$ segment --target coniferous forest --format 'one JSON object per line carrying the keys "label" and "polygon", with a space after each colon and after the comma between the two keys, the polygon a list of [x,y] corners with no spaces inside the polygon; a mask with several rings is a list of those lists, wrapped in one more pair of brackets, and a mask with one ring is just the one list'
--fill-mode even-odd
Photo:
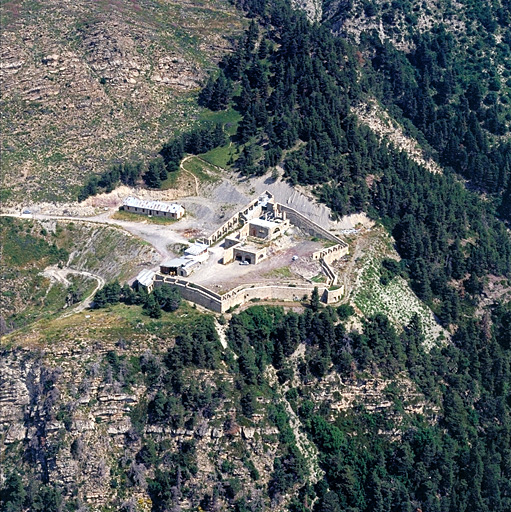
{"label": "coniferous forest", "polygon": [[[498,101],[499,84],[495,72],[463,61],[452,35],[441,26],[415,38],[415,51],[405,57],[391,45],[369,35],[358,48],[331,33],[328,25],[308,24],[304,14],[279,1],[248,1],[239,5],[254,17],[247,31],[202,90],[198,100],[215,112],[232,104],[243,115],[235,139],[241,151],[235,166],[246,175],[260,175],[281,164],[289,182],[316,186],[317,195],[339,215],[365,211],[381,221],[394,236],[412,286],[420,298],[432,306],[443,324],[458,326],[451,345],[425,353],[416,319],[399,336],[383,314],[367,320],[360,335],[347,333],[333,311],[309,312],[302,316],[248,313],[232,319],[228,337],[238,353],[245,414],[250,415],[251,403],[263,384],[256,376],[272,363],[282,383],[290,376],[285,360],[301,342],[307,342],[308,362],[299,372],[302,383],[324,378],[332,364],[342,376],[358,370],[391,376],[405,372],[442,412],[436,423],[420,422],[407,425],[399,441],[389,443],[374,435],[379,421],[362,410],[331,423],[329,412],[289,391],[305,429],[318,448],[325,477],[314,486],[307,484],[305,464],[290,435],[286,435],[286,413],[278,408],[274,413],[287,454],[277,460],[268,493],[274,499],[300,481],[304,482],[289,510],[309,510],[308,502],[318,511],[453,511],[471,510],[504,511],[511,508],[511,455],[509,317],[510,304],[495,304],[489,323],[471,316],[486,274],[508,276],[511,270],[511,241],[505,223],[510,219],[511,149],[506,106]],[[424,146],[443,168],[443,174],[431,174],[391,145],[381,141],[367,128],[359,124],[350,109],[371,96],[380,100]],[[506,30],[507,38],[497,49],[510,59],[509,6],[504,6],[494,19]],[[485,14],[474,6],[474,17]],[[491,200],[480,199],[484,192]]]}
{"label": "coniferous forest", "polygon": [[[510,140],[511,8],[510,1],[465,2],[475,45],[463,47],[442,23],[414,35],[412,49],[406,54],[373,32],[361,35],[358,45],[333,25],[349,12],[353,2],[341,2],[332,16],[314,24],[285,0],[236,0],[234,4],[250,18],[247,29],[203,84],[197,102],[215,113],[232,107],[242,116],[235,134],[229,136],[221,123],[207,123],[171,138],[147,166],[129,161],[86,183],[79,198],[142,179],[149,188],[158,188],[187,153],[200,154],[230,143],[237,148],[232,167],[247,177],[260,176],[279,166],[290,184],[310,185],[319,200],[327,204],[338,217],[363,211],[391,233],[402,262],[384,261],[386,279],[400,273],[453,337],[443,345],[428,347],[417,315],[406,325],[394,326],[382,312],[365,319],[356,330],[351,306],[323,307],[313,298],[302,313],[286,312],[281,307],[255,306],[222,321],[230,351],[222,351],[212,319],[206,316],[178,334],[174,346],[153,357],[146,354],[121,360],[114,353],[105,355],[105,368],[117,376],[124,367],[123,386],[144,385],[150,392],[131,412],[130,443],[142,443],[130,467],[143,468],[152,511],[178,510],[178,501],[187,498],[195,510],[263,511],[283,507],[291,512],[511,512],[511,301],[495,301],[483,310],[479,302],[489,276],[508,281],[511,276],[511,144]],[[148,427],[179,429],[213,419],[228,396],[236,417],[222,426],[234,445],[237,425],[247,425],[264,412],[277,431],[278,450],[268,484],[259,486],[261,476],[242,448],[236,454],[250,474],[251,490],[243,489],[228,459],[222,463],[216,483],[206,492],[188,484],[198,471],[195,438],[182,444],[175,452],[144,434]],[[358,121],[352,109],[371,100],[385,108],[441,167],[442,173],[430,172]],[[336,396],[325,401],[315,392],[335,377],[354,387],[379,378],[389,382],[383,392],[394,414],[369,409],[361,399],[352,408],[335,409]],[[97,309],[116,303],[143,304],[147,316],[160,319],[162,310],[177,311],[182,303],[173,289],[140,296],[114,282],[97,294]],[[59,491],[48,484],[27,494],[17,473],[10,472],[0,490],[0,502],[8,511],[45,510],[44,500],[59,502]],[[414,22],[413,2],[402,0],[386,4],[369,0],[363,2],[366,16],[376,16],[381,10],[389,25],[400,12]],[[198,372],[223,373],[229,377],[229,385],[198,384],[192,376]],[[416,390],[416,409],[411,413],[403,395],[403,388]],[[314,456],[305,454],[297,429],[314,448]],[[290,360],[300,347],[304,358],[295,368]],[[121,484],[135,487],[137,476],[132,475]]]}
{"label": "coniferous forest", "polygon": [[[511,146],[509,140],[509,111],[497,93],[501,87],[496,75],[482,66],[488,62],[472,64],[460,55],[453,36],[440,26],[415,38],[415,51],[406,57],[391,45],[381,43],[376,36],[365,38],[358,48],[345,39],[334,35],[327,24],[310,24],[305,14],[280,1],[244,2],[239,5],[252,19],[248,28],[203,87],[197,101],[214,112],[233,106],[243,117],[232,140],[239,152],[233,166],[247,176],[261,175],[280,164],[290,184],[314,185],[318,198],[340,216],[364,210],[387,227],[395,239],[401,256],[406,260],[409,279],[419,297],[432,306],[444,325],[458,322],[463,300],[485,275],[507,275],[511,268],[511,242],[504,223],[510,221]],[[185,153],[199,154],[225,144],[228,139],[220,124],[208,124],[175,137],[162,147],[160,156],[145,168],[137,163],[114,168],[99,179],[93,178],[81,191],[81,198],[142,176],[148,187],[158,188],[169,173],[176,171]],[[359,123],[350,108],[377,97],[442,166],[443,174],[431,174],[393,146],[379,139],[369,128]],[[502,26],[509,41],[509,6],[495,12],[494,21]],[[511,53],[507,42],[496,46],[503,63]],[[471,14],[476,20],[483,15],[475,6]]]}

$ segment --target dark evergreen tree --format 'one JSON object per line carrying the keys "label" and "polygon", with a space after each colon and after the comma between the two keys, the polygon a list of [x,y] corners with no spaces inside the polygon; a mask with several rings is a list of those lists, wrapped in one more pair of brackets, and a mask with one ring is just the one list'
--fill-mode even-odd
{"label": "dark evergreen tree", "polygon": [[156,319],[161,318],[162,314],[160,305],[155,298],[153,294],[150,294],[147,299],[146,303],[145,303],[143,308],[146,314],[152,318]]}
{"label": "dark evergreen tree", "polygon": [[310,304],[312,311],[316,312],[319,310],[320,306],[320,299],[319,294],[318,287],[314,287],[314,288],[311,294]]}

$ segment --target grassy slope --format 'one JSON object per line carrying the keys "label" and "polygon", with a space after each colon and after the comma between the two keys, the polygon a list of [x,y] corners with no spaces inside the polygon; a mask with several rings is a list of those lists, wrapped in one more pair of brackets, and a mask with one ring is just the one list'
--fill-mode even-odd
{"label": "grassy slope", "polygon": [[[383,313],[397,326],[407,325],[414,313],[418,314],[421,320],[427,344],[430,348],[436,341],[441,342],[448,334],[436,321],[430,308],[419,300],[404,278],[399,276],[395,277],[385,286],[380,283],[381,260],[386,257],[395,259],[399,258],[393,246],[393,239],[380,227],[376,226],[369,232],[364,235],[362,250],[350,270],[351,288],[350,302],[356,306],[363,317],[368,317],[377,313]],[[352,244],[350,252],[354,252]]]}
{"label": "grassy slope", "polygon": [[[126,279],[136,273],[137,263],[152,261],[153,251],[144,243],[114,228],[76,223],[44,223],[6,218],[0,218],[0,235],[2,255],[0,263],[0,273],[2,281],[2,290],[0,294],[0,313],[9,327],[16,327],[28,324],[41,317],[52,317],[56,313],[62,311],[67,293],[66,288],[63,284],[51,282],[40,273],[49,265],[69,266],[75,269],[86,270],[104,277],[107,281],[115,278]],[[95,283],[89,279],[77,278],[76,285],[84,298]]]}
{"label": "grassy slope", "polygon": [[0,123],[4,148],[1,171],[4,176],[1,193],[2,200],[63,200],[72,196],[90,173],[101,171],[111,163],[129,158],[143,159],[154,153],[174,132],[195,122],[200,112],[193,98],[207,72],[230,46],[230,38],[242,29],[242,17],[227,0],[198,0],[184,3],[175,0],[94,2],[80,0],[71,4],[58,0],[50,0],[44,4],[45,16],[41,16],[41,5],[31,1],[3,3],[1,7],[3,58],[7,67],[0,72],[3,95],[0,105],[3,114]]}

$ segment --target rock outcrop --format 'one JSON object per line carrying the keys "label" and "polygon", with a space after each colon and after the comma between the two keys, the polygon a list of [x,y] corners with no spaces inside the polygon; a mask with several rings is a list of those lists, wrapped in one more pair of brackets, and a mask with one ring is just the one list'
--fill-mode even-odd
{"label": "rock outcrop", "polygon": [[2,21],[0,74],[3,146],[2,171],[5,176],[4,184],[14,191],[13,199],[29,196],[39,199],[62,200],[73,192],[72,187],[84,182],[84,176],[102,170],[112,162],[130,158],[141,158],[157,150],[175,129],[187,125],[194,117],[194,108],[188,100],[189,94],[198,89],[209,67],[230,48],[228,37],[241,29],[240,16],[226,0],[201,6],[162,0],[140,4],[126,0],[111,4],[86,1],[47,0],[42,12],[36,3],[31,7],[15,8],[9,3],[2,6]]}

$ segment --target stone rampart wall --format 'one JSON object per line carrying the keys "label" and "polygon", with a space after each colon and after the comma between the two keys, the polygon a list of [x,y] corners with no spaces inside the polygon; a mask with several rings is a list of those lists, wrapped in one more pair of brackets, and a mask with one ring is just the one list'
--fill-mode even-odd
{"label": "stone rampart wall", "polygon": [[[239,287],[227,293],[222,296],[223,307],[224,311],[237,305],[242,305],[253,299],[268,300],[299,301],[306,295],[310,296],[314,286],[306,287],[293,287],[282,285],[254,285],[250,286]],[[325,291],[320,289],[320,296]]]}
{"label": "stone rampart wall", "polygon": [[155,280],[155,286],[160,286],[164,284],[169,284],[178,288],[183,299],[193,302],[213,311],[221,314],[224,311],[222,307],[222,299],[220,295],[202,286],[177,278],[170,276],[164,276],[157,274]]}
{"label": "stone rampart wall", "polygon": [[317,251],[312,254],[312,260],[323,260],[330,264],[335,261],[341,258],[349,253],[349,247],[347,244],[343,243]]}
{"label": "stone rampart wall", "polygon": [[[262,212],[262,207],[257,205],[259,199],[257,199],[250,202],[244,209],[237,212],[209,236],[202,239],[203,243],[210,245],[214,245],[219,240],[235,229],[239,228],[242,223],[242,217],[249,214],[259,216]],[[254,212],[255,208],[259,211]]]}
{"label": "stone rampart wall", "polygon": [[311,235],[326,239],[336,243],[337,244],[346,244],[342,240],[317,224],[316,223],[294,209],[279,203],[278,206],[281,212],[285,212],[286,216],[291,222],[292,224],[297,226]]}
{"label": "stone rampart wall", "polygon": [[336,273],[324,259],[320,259],[321,266],[327,277],[329,286],[337,285],[337,281],[338,277]]}
{"label": "stone rampart wall", "polygon": [[344,294],[344,285],[339,286],[341,287],[334,289],[336,290],[329,290],[331,289],[326,290],[326,303],[329,304],[335,303],[340,301]]}
{"label": "stone rampart wall", "polygon": [[[169,284],[178,288],[183,299],[193,302],[213,311],[219,313],[223,313],[237,305],[242,305],[253,299],[268,300],[299,301],[306,295],[310,296],[314,287],[313,285],[307,286],[263,285],[241,286],[223,295],[220,295],[200,285],[176,277],[157,274],[154,281],[155,286],[160,286],[164,284]],[[342,286],[334,291],[328,290],[325,286],[318,289],[323,301],[329,304],[336,302],[342,297],[344,288]]]}

